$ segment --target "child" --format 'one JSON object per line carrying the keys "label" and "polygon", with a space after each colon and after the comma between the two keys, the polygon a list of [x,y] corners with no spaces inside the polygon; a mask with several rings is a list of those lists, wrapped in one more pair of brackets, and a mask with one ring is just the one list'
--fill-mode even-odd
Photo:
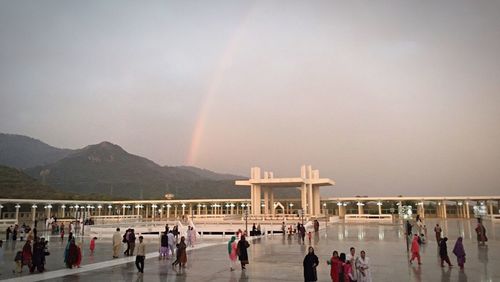
{"label": "child", "polygon": [[14,261],[15,261],[15,270],[13,270],[13,273],[21,273],[22,271],[22,263],[23,259],[22,255],[22,251],[18,251],[16,254]]}
{"label": "child", "polygon": [[93,237],[90,242],[90,247],[91,255],[95,254],[94,253],[95,247],[95,242],[97,239],[97,237]]}
{"label": "child", "polygon": [[424,234],[422,232],[420,235],[420,244],[426,244],[426,239]]}
{"label": "child", "polygon": [[311,244],[311,240],[312,234],[310,230],[308,233],[308,236],[309,244]]}
{"label": "child", "polygon": [[61,228],[60,232],[61,242],[63,242],[64,238],[64,233],[65,235],[64,228]]}
{"label": "child", "polygon": [[78,268],[80,268],[80,265],[82,260],[81,243],[78,243],[77,246],[77,257],[76,261],[74,265]]}

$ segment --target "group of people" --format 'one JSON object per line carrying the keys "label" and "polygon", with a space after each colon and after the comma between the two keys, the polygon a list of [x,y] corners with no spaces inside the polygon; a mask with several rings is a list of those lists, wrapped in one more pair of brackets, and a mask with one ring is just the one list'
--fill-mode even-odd
{"label": "group of people", "polygon": [[33,241],[32,239],[27,239],[22,249],[16,253],[14,258],[15,266],[14,273],[21,273],[25,265],[27,267],[30,273],[34,273],[35,269],[39,272],[44,272],[45,270],[46,256],[50,255],[47,248],[47,243],[44,238],[34,237]]}
{"label": "group of people", "polygon": [[228,242],[227,246],[229,261],[230,270],[232,271],[235,269],[236,261],[239,259],[241,265],[241,269],[243,272],[246,268],[246,265],[249,264],[248,253],[248,248],[250,247],[250,243],[246,239],[245,235],[238,232],[239,240],[238,240],[237,236],[232,236]]}
{"label": "group of people", "polygon": [[[365,282],[371,282],[372,280],[371,276],[370,261],[364,250],[360,252],[360,256],[357,256],[355,248],[351,247],[348,254],[342,253],[339,254],[337,250],[333,251],[332,257],[325,262],[330,266],[330,277],[333,282],[350,282],[354,281]],[[303,267],[304,281],[318,281],[317,273],[316,269],[319,264],[319,258],[315,255],[313,247],[309,247],[308,252],[303,261]]]}
{"label": "group of people", "polygon": [[25,238],[31,241],[35,238],[37,234],[37,230],[36,228],[32,228],[23,223],[20,227],[17,223],[16,225],[7,227],[6,232],[6,238],[7,242],[8,240],[17,241],[18,239],[23,242]]}
{"label": "group of people", "polygon": [[[445,262],[449,267],[453,266],[449,259],[447,242],[449,238],[441,236],[443,231],[440,225],[436,224],[434,228],[435,236],[438,247],[440,262],[441,267],[445,267]],[[423,234],[419,235],[418,233],[414,234],[411,245],[411,253],[410,264],[416,259],[419,265],[421,264],[420,249],[420,245],[426,242]],[[456,256],[457,264],[463,271],[466,260],[466,255],[463,243],[463,237],[458,237],[453,248],[452,253]],[[482,223],[481,219],[479,217],[477,225],[475,229],[477,237],[478,245],[485,245],[485,242],[487,242],[486,229]],[[407,235],[411,237],[411,229],[411,225],[407,220]],[[419,221],[419,217],[417,215],[417,222]]]}

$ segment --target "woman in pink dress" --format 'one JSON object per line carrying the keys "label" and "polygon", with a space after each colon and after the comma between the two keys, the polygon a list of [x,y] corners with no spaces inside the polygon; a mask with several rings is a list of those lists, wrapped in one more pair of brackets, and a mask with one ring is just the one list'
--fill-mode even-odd
{"label": "woman in pink dress", "polygon": [[234,265],[236,264],[237,256],[237,249],[236,236],[232,236],[228,243],[228,252],[230,263],[230,270],[233,271],[234,269]]}

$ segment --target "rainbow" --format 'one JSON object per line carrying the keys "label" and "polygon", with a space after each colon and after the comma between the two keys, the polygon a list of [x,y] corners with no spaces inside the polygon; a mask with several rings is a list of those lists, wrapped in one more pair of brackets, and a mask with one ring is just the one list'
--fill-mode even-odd
{"label": "rainbow", "polygon": [[201,105],[195,124],[188,153],[186,160],[186,165],[194,165],[196,162],[205,127],[207,120],[207,114],[210,108],[210,106],[222,83],[223,82],[225,70],[230,67],[234,56],[239,47],[239,44],[244,27],[247,25],[248,19],[252,9],[248,9],[246,14],[242,18],[234,34],[229,41],[216,67],[206,92],[205,93],[202,98]]}

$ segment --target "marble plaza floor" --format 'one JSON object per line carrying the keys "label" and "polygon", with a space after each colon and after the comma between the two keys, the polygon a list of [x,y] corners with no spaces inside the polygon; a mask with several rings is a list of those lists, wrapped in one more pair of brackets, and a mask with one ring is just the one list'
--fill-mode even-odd
{"label": "marble plaza floor", "polygon": [[[486,247],[478,247],[474,233],[475,221],[451,219],[444,221],[426,220],[429,242],[421,248],[422,265],[409,265],[405,238],[401,225],[355,224],[330,224],[312,237],[311,244],[315,249],[320,261],[318,272],[318,281],[329,281],[329,267],[325,264],[333,250],[347,253],[350,247],[354,246],[358,252],[364,249],[370,258],[373,281],[500,281],[500,224],[485,223],[488,233],[489,241]],[[43,274],[25,274],[21,276],[14,276],[11,272],[13,255],[8,246],[5,251],[4,258],[0,265],[0,279],[12,278],[21,281],[179,281],[302,281],[302,261],[309,245],[307,238],[305,244],[300,243],[295,237],[277,235],[256,239],[252,242],[249,250],[250,264],[243,273],[240,269],[230,272],[227,254],[226,239],[206,239],[188,252],[188,267],[181,271],[172,268],[169,260],[157,260],[157,244],[154,239],[148,240],[147,251],[149,259],[146,259],[144,275],[138,275],[132,258],[110,259],[111,241],[98,241],[97,251],[92,257],[85,253],[82,269],[64,270],[60,244],[56,240],[50,243],[51,256],[47,258],[47,267],[50,271]],[[444,227],[445,235],[449,237],[448,246],[451,262],[456,265],[456,259],[451,251],[458,236],[463,236],[467,260],[464,272],[459,271],[458,267],[440,267],[437,250],[437,246],[432,229],[437,221]],[[84,241],[84,251],[89,242]]]}

